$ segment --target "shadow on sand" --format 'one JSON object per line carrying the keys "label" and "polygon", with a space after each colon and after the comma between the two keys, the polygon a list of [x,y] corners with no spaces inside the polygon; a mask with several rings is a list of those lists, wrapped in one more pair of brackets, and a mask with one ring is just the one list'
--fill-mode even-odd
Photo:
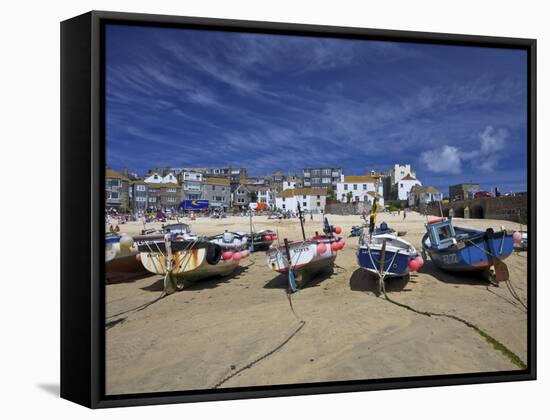
{"label": "shadow on sand", "polygon": [[[299,288],[302,289],[320,286],[320,284],[324,281],[331,278],[335,273],[333,268],[321,272],[310,278],[305,280],[303,285]],[[283,273],[278,275],[266,283],[263,287],[267,289],[286,289],[288,286],[288,275]]]}
{"label": "shadow on sand", "polygon": [[[208,278],[191,283],[183,289],[186,290],[195,290],[212,289],[217,287],[222,284],[234,279],[238,279],[240,275],[247,271],[248,267],[237,266],[237,268],[231,273],[225,276],[216,276]],[[164,278],[159,278],[157,281],[147,286],[141,288],[141,290],[153,292],[162,292],[164,287]]]}
{"label": "shadow on sand", "polygon": [[431,260],[427,260],[424,265],[419,271],[421,273],[430,275],[439,281],[447,284],[458,285],[477,285],[486,286],[490,283],[487,277],[487,274],[482,271],[474,271],[461,273],[459,272],[456,273],[446,272],[437,267]]}
{"label": "shadow on sand", "polygon": [[[379,296],[379,287],[378,278],[375,274],[370,272],[370,271],[359,268],[352,274],[350,281],[350,288],[352,291],[371,292],[377,296]],[[385,288],[387,292],[394,292],[409,291],[405,287],[410,281],[414,282],[409,274],[403,277],[394,277],[385,279]]]}

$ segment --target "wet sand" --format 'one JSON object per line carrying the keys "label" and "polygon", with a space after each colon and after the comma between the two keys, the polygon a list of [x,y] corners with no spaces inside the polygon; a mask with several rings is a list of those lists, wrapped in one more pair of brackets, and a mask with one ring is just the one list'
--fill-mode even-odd
{"label": "wet sand", "polygon": [[[473,329],[458,321],[445,317],[422,315],[377,296],[376,280],[358,267],[356,260],[357,238],[348,238],[351,226],[361,224],[358,216],[329,216],[330,223],[342,227],[347,245],[338,255],[334,272],[314,279],[292,297],[293,313],[286,295],[286,278],[266,267],[265,252],[252,253],[231,276],[207,280],[159,300],[163,282],[161,276],[151,275],[134,281],[107,285],[106,378],[106,394],[115,394],[233,387],[482,372],[507,371],[520,369],[509,354],[504,354]],[[415,309],[457,316],[474,325],[502,344],[523,361],[527,362],[527,313],[504,284],[494,288],[476,274],[453,275],[437,270],[429,259],[420,271],[405,279],[390,279],[385,284],[390,299]],[[407,231],[405,238],[419,249],[426,218],[416,213],[408,213],[406,217],[382,213],[378,215],[378,223],[385,221],[397,231]],[[249,231],[249,217],[231,216],[225,219],[200,218],[190,223],[194,232],[205,235],[221,233],[225,230]],[[513,254],[506,260],[512,285],[523,302],[527,300],[527,253]],[[301,232],[298,220],[269,220],[265,217],[254,217],[254,229],[277,229],[280,238],[301,239]],[[518,229],[518,223],[484,219],[455,219],[455,224],[477,228]],[[305,228],[307,237],[322,229],[322,216],[316,215],[312,221],[307,218]],[[122,232],[139,233],[143,226],[137,222],[120,225]],[[284,346],[246,369],[240,370],[279,346],[292,336]]]}

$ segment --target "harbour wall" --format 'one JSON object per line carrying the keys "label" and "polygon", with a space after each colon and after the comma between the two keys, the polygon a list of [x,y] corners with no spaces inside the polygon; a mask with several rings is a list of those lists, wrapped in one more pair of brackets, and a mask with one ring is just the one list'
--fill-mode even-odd
{"label": "harbour wall", "polygon": [[442,211],[444,217],[479,218],[496,219],[527,223],[527,195],[515,196],[487,198],[483,198],[455,201],[447,203],[441,203],[441,210],[438,203],[432,203],[426,206],[424,210],[428,214],[440,216]]}

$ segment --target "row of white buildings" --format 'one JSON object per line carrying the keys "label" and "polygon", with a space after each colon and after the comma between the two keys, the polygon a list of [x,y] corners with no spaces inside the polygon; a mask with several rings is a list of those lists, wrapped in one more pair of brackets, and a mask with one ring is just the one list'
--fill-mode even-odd
{"label": "row of white buildings", "polygon": [[[276,209],[295,212],[299,203],[303,211],[324,212],[328,197],[341,203],[356,203],[371,204],[376,197],[382,206],[386,200],[397,200],[406,202],[411,206],[417,206],[428,202],[442,200],[443,194],[433,187],[423,187],[410,165],[395,164],[387,173],[372,171],[367,175],[346,175],[331,167],[331,185],[307,186],[298,176],[277,178],[273,175],[270,183],[258,181],[257,177],[246,177],[244,168],[239,169],[241,176],[235,180],[226,175],[221,175],[195,170],[183,170],[178,173],[168,172],[162,173],[154,172],[141,179],[126,173],[111,176],[106,187],[108,197],[116,208],[117,194],[121,197],[119,206],[136,211],[152,208],[176,208],[182,200],[208,200],[211,207],[246,209],[250,208],[265,209]],[[323,168],[308,170],[314,175],[318,172],[323,175]],[[121,186],[121,192],[117,193],[117,185]]]}

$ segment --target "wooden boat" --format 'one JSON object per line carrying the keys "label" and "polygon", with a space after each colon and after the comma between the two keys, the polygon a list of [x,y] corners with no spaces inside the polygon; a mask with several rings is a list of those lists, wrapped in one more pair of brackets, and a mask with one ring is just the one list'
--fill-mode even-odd
{"label": "wooden boat", "polygon": [[[516,235],[516,239],[514,241],[514,249],[517,251],[527,251],[528,247],[528,232],[524,230],[520,230],[516,232],[514,232],[514,235]],[[518,238],[517,240],[518,236],[519,234],[519,240]]]}
{"label": "wooden boat", "polygon": [[247,241],[229,232],[211,237],[200,237],[189,233],[179,234],[168,232],[163,235],[154,236],[150,235],[142,238],[137,238],[141,263],[149,272],[165,276],[164,289],[167,294],[184,288],[197,281],[214,276],[224,276],[233,272],[237,267],[241,259],[248,256]]}
{"label": "wooden boat", "polygon": [[[399,277],[407,275],[411,271],[417,269],[422,265],[421,261],[416,259],[420,256],[413,245],[403,239],[391,234],[383,233],[382,234],[362,235],[359,241],[359,247],[357,253],[358,262],[360,267],[373,273],[381,277]],[[414,260],[419,262],[416,264],[410,263]]]}
{"label": "wooden boat", "polygon": [[407,241],[393,234],[395,231],[387,226],[384,222],[377,229],[376,224],[377,211],[379,207],[377,198],[375,198],[369,216],[368,233],[363,233],[359,240],[359,245],[357,253],[357,258],[359,266],[364,269],[377,275],[379,279],[380,292],[384,290],[384,279],[387,277],[401,277],[406,275],[411,271],[416,271],[422,266],[424,262],[413,245]]}
{"label": "wooden boat", "polygon": [[105,277],[107,283],[119,282],[134,278],[146,272],[143,266],[136,258],[138,254],[138,250],[133,238],[129,235],[120,235],[112,233],[107,233],[105,239]]}
{"label": "wooden boat", "polygon": [[427,231],[422,240],[423,250],[440,269],[452,272],[486,271],[494,266],[497,281],[507,280],[508,274],[506,266],[502,261],[512,253],[514,244],[513,235],[504,229],[496,232],[490,228],[484,231],[480,230],[453,226],[452,220],[445,218],[441,218],[430,221],[425,224]]}
{"label": "wooden boat", "polygon": [[268,249],[277,238],[277,234],[273,231],[268,229],[266,230],[257,231],[247,234],[250,250],[251,252],[264,251]]}
{"label": "wooden boat", "polygon": [[288,284],[290,292],[295,292],[314,276],[324,271],[332,270],[337,255],[337,251],[343,248],[345,244],[344,239],[333,234],[341,232],[341,228],[336,228],[333,226],[329,225],[327,218],[324,219],[323,235],[318,234],[306,240],[303,224],[303,219],[300,207],[298,205],[298,209],[302,230],[303,241],[288,241],[285,237],[283,246],[272,246],[266,253],[268,267],[279,273],[284,273],[288,274]]}
{"label": "wooden boat", "polygon": [[252,219],[253,215],[251,211],[249,214],[250,220],[250,231],[246,234],[249,244],[249,248],[251,252],[264,251],[268,249],[277,238],[277,233],[274,231],[269,229],[265,230],[255,231],[253,225]]}

